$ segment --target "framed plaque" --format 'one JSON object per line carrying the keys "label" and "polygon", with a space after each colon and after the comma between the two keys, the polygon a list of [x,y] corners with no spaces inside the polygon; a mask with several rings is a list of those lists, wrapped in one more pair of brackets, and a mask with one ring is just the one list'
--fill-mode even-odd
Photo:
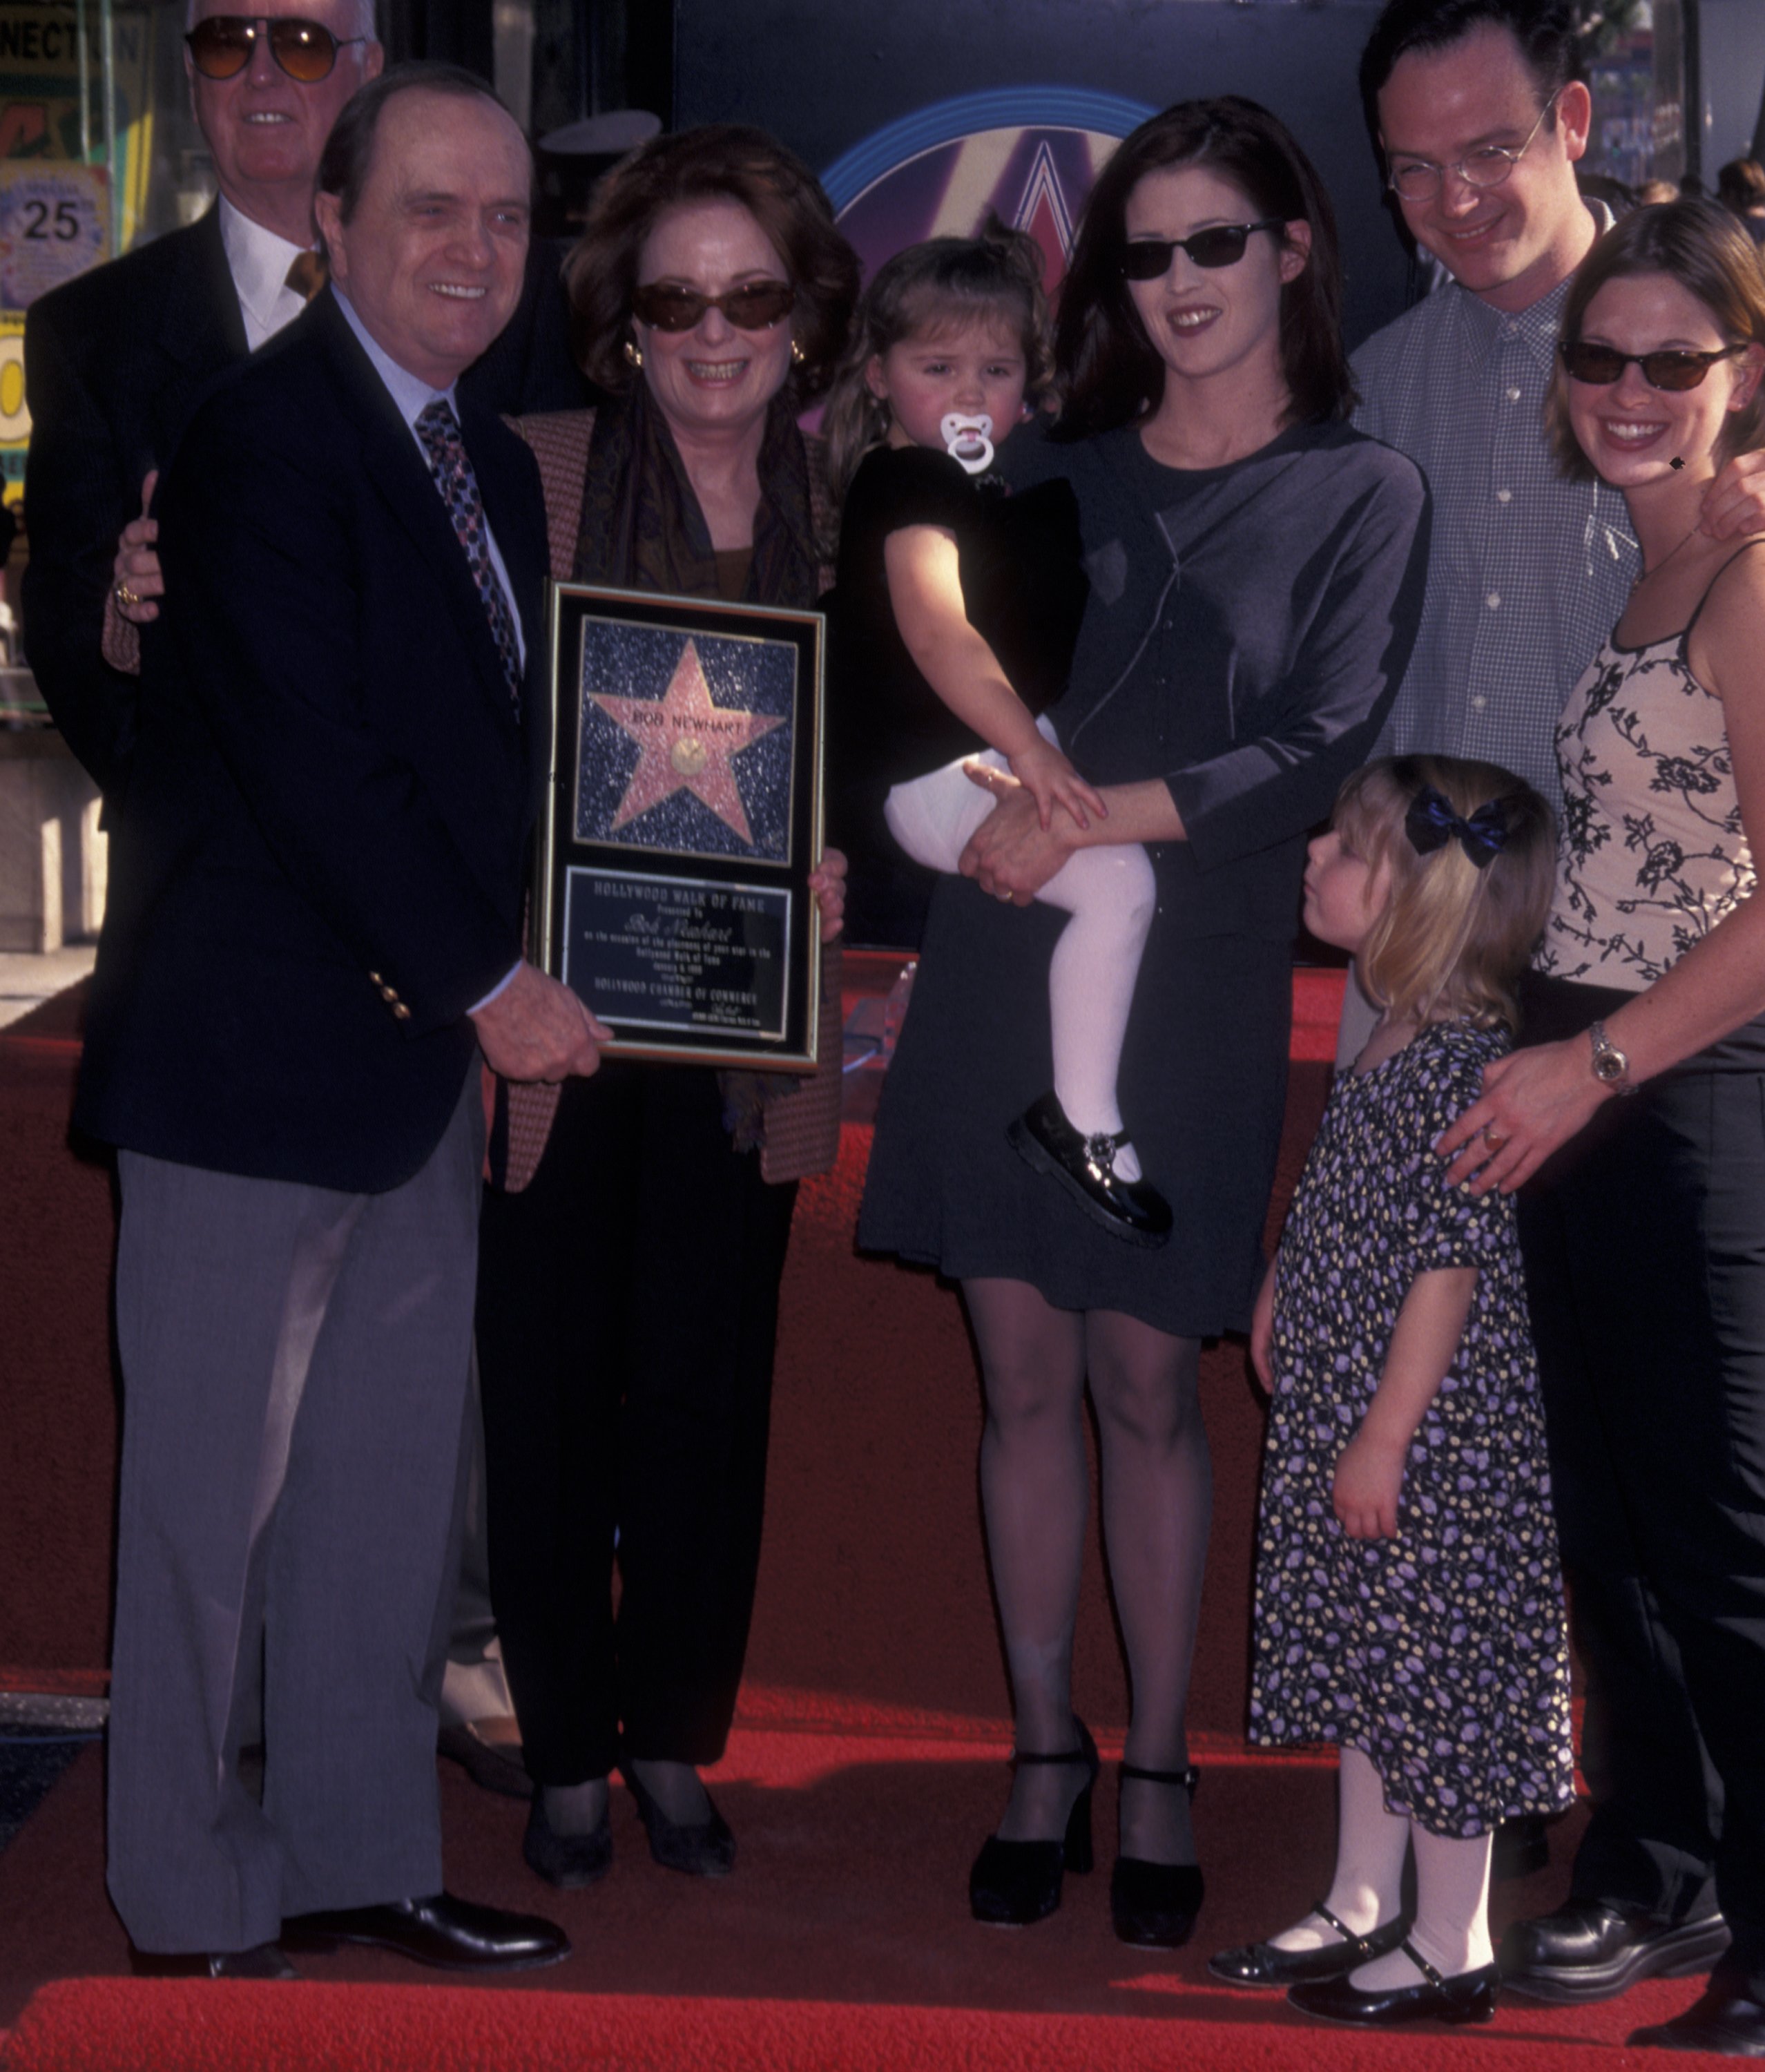
{"label": "framed plaque", "polygon": [[822,858],[823,620],[819,614],[564,583],[553,586],[550,628],[555,712],[553,774],[542,812],[533,923],[535,962],[573,988],[614,1033],[611,1054],[803,1072],[816,1063],[820,975],[818,911],[807,881]]}

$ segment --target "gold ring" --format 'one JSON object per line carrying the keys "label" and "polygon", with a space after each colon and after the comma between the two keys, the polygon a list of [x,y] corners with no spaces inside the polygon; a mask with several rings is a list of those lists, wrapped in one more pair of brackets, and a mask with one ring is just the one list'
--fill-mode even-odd
{"label": "gold ring", "polygon": [[144,600],[130,589],[125,582],[119,582],[114,586],[114,593],[119,604],[126,606],[138,605]]}

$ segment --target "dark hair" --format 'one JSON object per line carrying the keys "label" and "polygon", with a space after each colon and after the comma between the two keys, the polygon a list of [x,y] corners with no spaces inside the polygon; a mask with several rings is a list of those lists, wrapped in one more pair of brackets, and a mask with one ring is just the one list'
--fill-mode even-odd
{"label": "dark hair", "polygon": [[1053,364],[1048,306],[1041,286],[1044,255],[1028,234],[1009,228],[990,212],[980,234],[973,238],[941,237],[909,246],[886,261],[869,282],[860,301],[852,338],[834,375],[822,421],[830,480],[836,497],[843,497],[864,454],[886,436],[890,418],[887,405],[872,394],[866,380],[870,361],[907,338],[942,333],[987,319],[1016,327],[1026,365],[1025,400],[1035,409],[1053,400]]}
{"label": "dark hair", "polygon": [[[1564,343],[1578,340],[1588,306],[1601,288],[1615,279],[1660,273],[1674,280],[1703,303],[1728,343],[1765,345],[1765,278],[1754,242],[1732,213],[1718,204],[1697,197],[1638,208],[1598,239],[1574,276],[1563,309],[1560,337]],[[1544,426],[1560,471],[1571,480],[1594,481],[1598,473],[1575,438],[1566,406],[1566,375],[1558,358],[1546,401]],[[1765,382],[1744,409],[1732,414],[1717,451],[1719,462],[1765,444]]]}
{"label": "dark hair", "polygon": [[1721,167],[1718,175],[1718,196],[1722,204],[1737,213],[1743,214],[1765,205],[1765,168],[1751,158],[1742,158],[1729,162]]}
{"label": "dark hair", "polygon": [[819,181],[797,156],[760,128],[739,124],[711,124],[654,138],[638,147],[605,175],[593,194],[582,236],[564,266],[578,360],[591,380],[612,393],[623,393],[633,380],[624,356],[642,248],[660,219],[675,208],[708,201],[730,201],[749,212],[781,257],[798,295],[791,320],[794,344],[802,356],[791,376],[794,400],[804,404],[821,395],[846,340],[859,284],[860,262],[835,223],[831,205]]}
{"label": "dark hair", "polygon": [[[1544,101],[1548,103],[1566,84],[1586,79],[1578,0],[1388,0],[1363,49],[1359,70],[1359,84],[1369,129],[1376,141],[1380,133],[1377,99],[1401,58],[1413,52],[1438,52],[1487,23],[1511,34]],[[1555,111],[1553,107],[1544,126],[1554,127]]]}
{"label": "dark hair", "polygon": [[1311,248],[1304,270],[1281,288],[1279,343],[1294,421],[1346,417],[1356,399],[1340,330],[1340,267],[1333,208],[1311,162],[1280,121],[1253,101],[1233,95],[1180,103],[1143,123],[1117,146],[1090,191],[1060,296],[1055,358],[1064,396],[1058,437],[1086,438],[1136,420],[1156,405],[1163,393],[1166,366],[1147,337],[1121,269],[1127,204],[1139,182],[1151,174],[1192,165],[1209,166],[1240,189],[1257,217],[1310,223]]}
{"label": "dark hair", "polygon": [[387,103],[401,92],[421,90],[462,99],[480,98],[508,115],[503,102],[482,78],[458,64],[420,60],[392,67],[359,88],[341,110],[321,153],[316,181],[317,191],[338,198],[340,220],[346,224],[352,220],[370,173],[380,121]]}

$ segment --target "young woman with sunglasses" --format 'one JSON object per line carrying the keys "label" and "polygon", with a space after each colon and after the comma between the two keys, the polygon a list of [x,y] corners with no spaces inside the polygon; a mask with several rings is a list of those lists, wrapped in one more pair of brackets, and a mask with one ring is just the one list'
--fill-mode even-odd
{"label": "young woman with sunglasses", "polygon": [[[1089,1491],[1083,1402],[1089,1387],[1101,1438],[1105,1539],[1133,1690],[1110,1911],[1124,1941],[1173,1947],[1188,1938],[1203,1893],[1191,1825],[1185,1706],[1210,1511],[1210,1468],[1197,1392],[1200,1340],[1249,1326],[1283,1106],[1294,938],[1307,833],[1369,750],[1414,637],[1425,568],[1425,489],[1411,463],[1346,426],[1351,392],[1337,325],[1339,278],[1332,209],[1308,161],[1273,115],[1238,97],[1180,104],[1122,142],[1092,191],[1062,291],[1056,352],[1066,400],[1055,439],[1015,437],[1003,460],[1019,483],[1065,476],[1077,495],[1091,592],[1068,688],[1049,715],[1074,764],[1110,808],[1087,829],[1062,813],[1044,828],[1033,799],[1002,771],[988,773],[999,798],[956,876],[934,893],[911,1011],[881,1100],[860,1243],[935,1264],[960,1282],[980,1354],[986,1411],[980,1466],[987,1536],[1015,1710],[1017,1757],[1007,1815],[973,1866],[971,1906],[984,1922],[1028,1922],[1059,1904],[1064,1868],[1088,1869],[1096,1749],[1073,1711],[1072,1648]],[[1175,1229],[1162,1251],[1124,1246],[1024,1164],[1006,1129],[1050,1082],[1045,973],[1062,917],[1033,899],[1079,845],[1144,843],[1157,896],[1121,1060],[1120,1096],[1146,1177],[1170,1202]]]}
{"label": "young woman with sunglasses", "polygon": [[[1698,527],[1701,495],[1728,459],[1765,445],[1765,280],[1746,232],[1716,204],[1690,199],[1636,212],[1596,243],[1570,286],[1547,425],[1565,472],[1622,490],[1642,549],[1643,572],[1606,645],[1569,696],[1556,736],[1565,798],[1555,898],[1525,1005],[1529,1045],[1485,1071],[1485,1090],[1439,1146],[1476,1191],[1521,1187],[1521,1226],[1550,1437],[1555,1503],[1589,1689],[1584,1744],[1595,1808],[1563,1910],[1513,1930],[1504,1962],[1514,1982],[1578,1949],[1593,1998],[1652,1970],[1701,1970],[1732,1933],[1704,2000],[1643,2041],[1761,2054],[1765,2046],[1765,902],[1756,899],[1753,837],[1765,828],[1765,555],[1757,538],[1713,540]],[[1650,1919],[1663,1880],[1681,1899],[1668,1920]],[[1719,1835],[1709,1813],[1706,1766],[1721,1779]]]}

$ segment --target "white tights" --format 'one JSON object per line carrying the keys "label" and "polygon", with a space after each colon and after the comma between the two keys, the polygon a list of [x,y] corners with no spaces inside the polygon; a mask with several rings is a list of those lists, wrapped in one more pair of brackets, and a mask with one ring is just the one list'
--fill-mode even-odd
{"label": "white tights", "polygon": [[[1114,1133],[1123,1127],[1116,1089],[1120,1058],[1141,956],[1155,905],[1155,881],[1145,849],[1136,843],[1078,849],[1042,888],[1036,898],[1072,915],[1050,960],[1049,989],[1054,1091],[1069,1122],[1082,1134]],[[890,790],[885,815],[893,837],[916,862],[942,872],[954,872],[967,843],[995,804],[991,795],[971,782],[959,762]],[[1130,1146],[1117,1152],[1116,1170],[1130,1182],[1142,1176]],[[1005,757],[991,750],[978,759],[1008,769]],[[1054,742],[1053,728],[1043,718],[1037,729]]]}
{"label": "white tights", "polygon": [[[1401,1881],[1406,1848],[1415,1849],[1418,1911],[1408,1938],[1421,1955],[1448,1978],[1493,1962],[1487,1916],[1492,1837],[1445,1838],[1386,1808],[1379,1775],[1364,1752],[1344,1746],[1339,1774],[1340,1824],[1336,1873],[1324,1903],[1351,1930],[1363,1934],[1393,1920],[1401,1910]],[[1422,1975],[1401,1949],[1352,1971],[1350,1983],[1361,1991],[1377,1991],[1418,1984]],[[1339,1940],[1335,1931],[1315,1913],[1271,1939],[1275,1947],[1291,1951],[1320,1948]]]}

